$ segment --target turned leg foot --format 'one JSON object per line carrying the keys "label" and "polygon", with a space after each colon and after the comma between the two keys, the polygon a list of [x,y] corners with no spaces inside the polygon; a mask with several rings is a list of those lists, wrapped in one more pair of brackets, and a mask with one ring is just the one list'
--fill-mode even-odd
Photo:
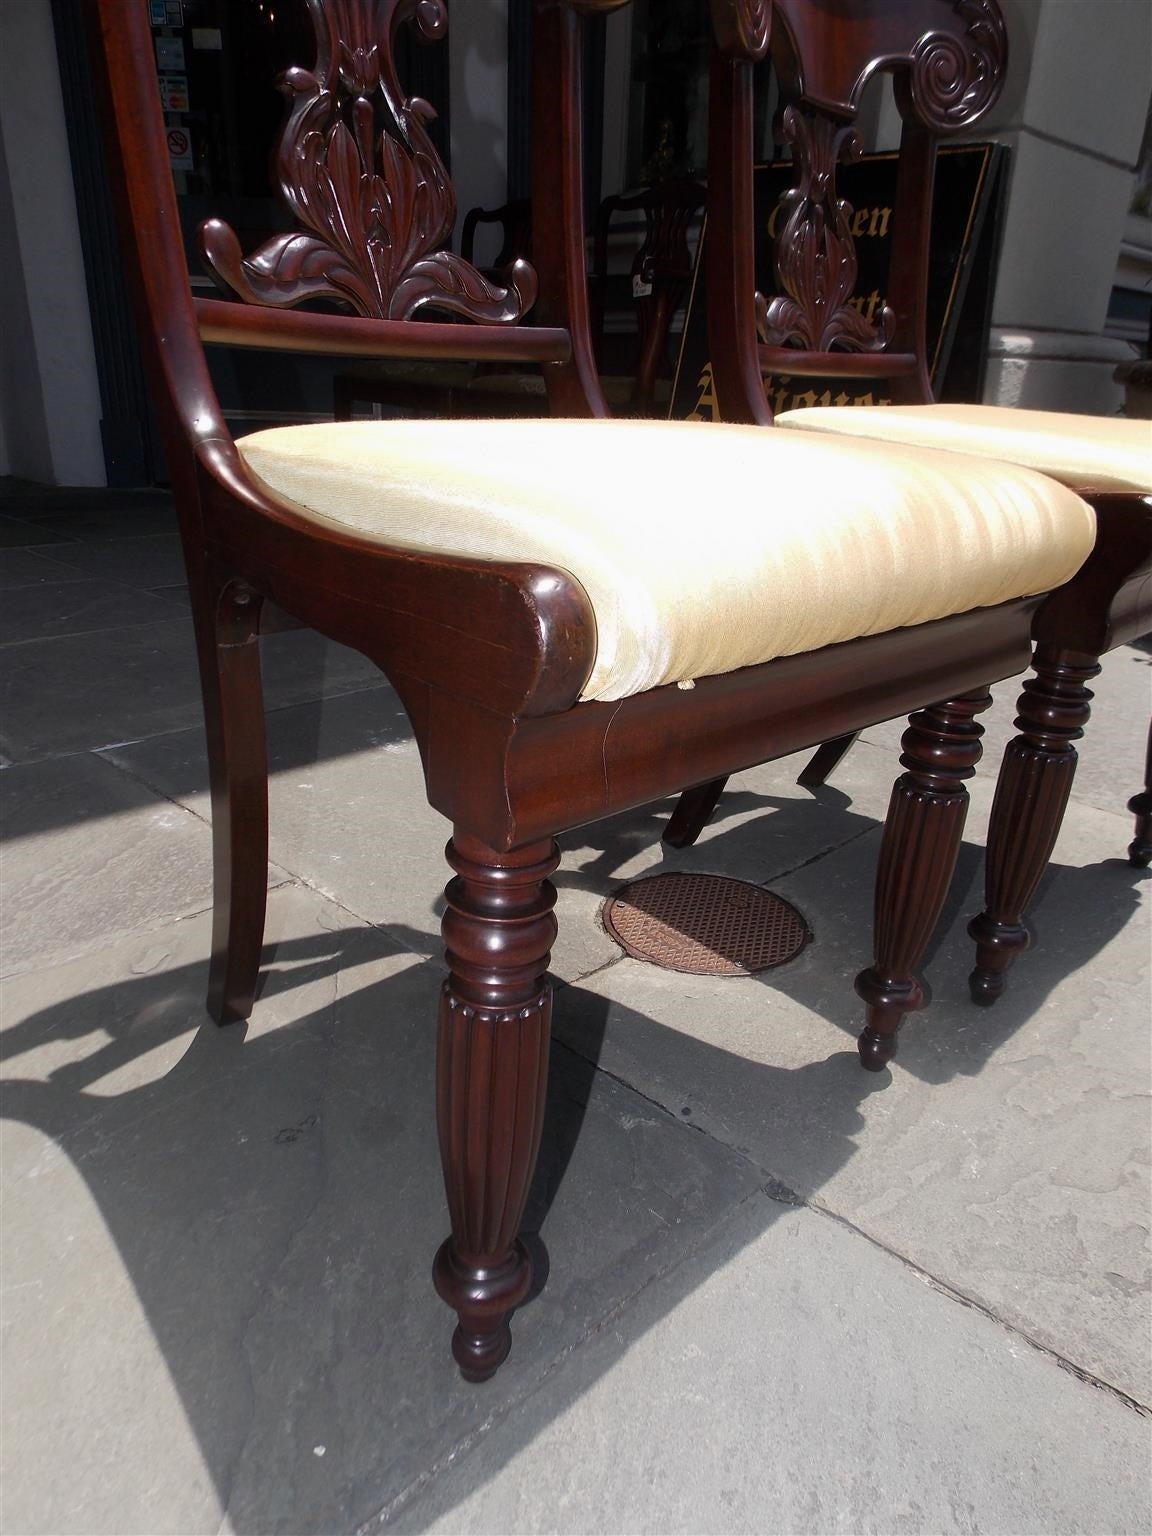
{"label": "turned leg foot", "polygon": [[721,778],[683,792],[663,834],[662,842],[672,847],[681,848],[693,845],[713,814],[726,785],[728,778]]}
{"label": "turned leg foot", "polygon": [[208,749],[211,800],[214,880],[212,947],[209,976],[208,1011],[219,1024],[226,1024],[248,1018],[254,1004],[266,916],[268,828],[266,737],[258,636],[261,598],[242,582],[231,582],[215,597],[193,594]]}
{"label": "turned leg foot", "polygon": [[1145,782],[1143,791],[1132,797],[1128,804],[1128,809],[1136,818],[1135,836],[1128,849],[1129,862],[1134,867],[1145,868],[1152,864],[1152,725],[1150,725],[1145,770]]}
{"label": "turned leg foot", "polygon": [[972,775],[981,753],[982,728],[974,717],[991,704],[991,695],[985,688],[913,714],[902,740],[904,773],[895,783],[888,811],[877,873],[875,905],[875,961],[856,978],[856,991],[867,1005],[866,1025],[857,1042],[861,1063],[867,1070],[880,1071],[896,1055],[898,1030],[905,1014],[922,1006],[925,995],[915,972],[942,910],[957,859],[968,803],[964,781]]}
{"label": "turned leg foot", "polygon": [[858,733],[852,733],[823,743],[817,750],[798,776],[797,783],[806,787],[815,788],[823,785],[834,771],[856,741]]}
{"label": "turned leg foot", "polygon": [[460,1319],[451,1347],[464,1378],[479,1382],[494,1374],[510,1349],[509,1318],[530,1289],[532,1264],[518,1234],[539,1147],[546,1090],[552,990],[544,978],[557,925],[552,913],[556,892],[547,877],[560,861],[554,841],[542,841],[505,854],[494,851],[459,833],[448,846],[448,860],[458,872],[446,889],[447,907],[443,928],[449,972],[441,997],[437,1073],[437,1111],[440,1146],[452,1231],[435,1258],[434,1281],[439,1294]]}
{"label": "turned leg foot", "polygon": [[1003,993],[1008,969],[1032,942],[1023,918],[1054,848],[1071,789],[1078,758],[1073,743],[1081,737],[1090,712],[1091,691],[1084,685],[1101,670],[1093,657],[1049,652],[1039,646],[1034,661],[1034,675],[1027,680],[1018,702],[1017,728],[1021,732],[1005,749],[990,820],[985,870],[985,909],[968,924],[968,933],[976,942],[976,965],[969,977],[971,999],[980,1006],[991,1006]]}

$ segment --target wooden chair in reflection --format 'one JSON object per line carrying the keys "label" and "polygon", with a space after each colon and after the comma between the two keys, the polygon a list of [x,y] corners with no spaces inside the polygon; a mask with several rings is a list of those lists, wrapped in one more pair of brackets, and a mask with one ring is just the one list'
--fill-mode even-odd
{"label": "wooden chair in reflection", "polygon": [[[1023,916],[1051,855],[1067,802],[1100,654],[1152,628],[1152,424],[1000,407],[933,405],[924,333],[936,139],[974,124],[1000,93],[1007,40],[998,0],[863,0],[850,6],[813,6],[806,0],[773,0],[771,47],[780,88],[783,127],[797,175],[775,254],[778,295],[768,302],[757,291],[753,263],[753,67],[770,46],[764,32],[746,26],[748,7],[719,6],[711,69],[708,308],[714,386],[722,420],[767,425],[774,420],[763,378],[774,374],[880,380],[893,405],[791,410],[776,418],[780,428],[961,452],[1040,470],[1081,493],[1096,510],[1100,530],[1094,553],[1076,577],[1036,610],[1034,671],[1019,700],[1018,735],[1006,749],[989,833],[985,909],[969,926],[978,950],[970,985],[974,1001],[989,1005],[1002,993],[1006,968],[1030,943]],[[873,322],[851,304],[857,271],[849,207],[836,193],[837,165],[860,152],[855,120],[867,82],[879,71],[891,71],[903,123],[887,302]],[[715,780],[684,798],[665,835],[681,847],[697,837],[724,788]],[[1145,789],[1129,803],[1139,821],[1129,857],[1139,865],[1152,860],[1152,737]],[[801,777],[801,783],[821,784],[855,739],[848,733],[823,745]]]}
{"label": "wooden chair in reflection", "polygon": [[[486,417],[536,415],[548,396],[538,372],[529,365],[501,362],[442,359],[357,363],[341,369],[333,379],[334,420],[352,420],[356,403],[369,402],[387,407],[391,412],[415,412],[422,415]],[[531,263],[531,207],[529,199],[519,199],[490,210],[474,206],[465,216],[461,230],[460,255],[466,268],[473,268],[498,288],[506,286],[517,262]],[[494,224],[500,228],[500,247],[486,266],[478,267],[474,259],[476,235],[481,226]],[[496,392],[475,394],[478,380],[492,375],[502,380]]]}
{"label": "wooden chair in reflection", "polygon": [[[447,178],[424,131],[425,104],[405,96],[393,66],[393,31],[405,22],[436,38],[448,25],[444,0],[307,0],[317,37],[316,61],[283,76],[288,111],[276,161],[279,186],[301,227],[246,255],[227,225],[203,226],[205,258],[241,301],[193,300],[183,259],[145,0],[97,0],[103,91],[127,259],[180,519],[201,673],[211,776],[216,899],[209,1007],[222,1024],[253,1009],[264,919],[267,858],[267,770],[258,643],[263,608],[272,604],[377,662],[404,703],[422,759],[429,802],[452,822],[444,935],[448,970],[439,1015],[437,1115],[452,1231],[435,1260],[435,1285],[459,1316],[452,1351],[466,1377],[490,1376],[510,1348],[509,1317],[530,1288],[530,1259],[517,1234],[541,1136],[548,1045],[557,833],[915,708],[881,854],[876,961],[857,984],[869,1004],[861,1058],[875,1068],[891,1056],[897,1022],[920,998],[915,970],[949,882],[990,683],[1023,667],[1039,595],[1067,580],[1092,548],[1093,515],[1074,493],[1032,473],[946,455],[829,442],[806,434],[605,419],[589,338],[580,178],[580,12],[612,9],[621,0],[541,0],[535,15],[534,263],[518,261],[502,286],[441,248],[453,214]],[[557,420],[345,422],[275,429],[232,440],[205,368],[204,343],[271,349],[539,362]],[[343,300],[353,314],[303,313],[293,306],[315,296]],[[964,20],[943,6],[946,36],[965,40]]]}
{"label": "wooden chair in reflection", "polygon": [[[688,239],[689,224],[702,207],[706,191],[700,182],[678,179],[631,193],[610,196],[602,201],[596,222],[590,280],[590,325],[603,396],[612,413],[632,415],[665,415],[671,391],[664,376],[671,323],[691,275],[692,263]],[[548,410],[548,392],[538,369],[507,363],[360,363],[341,370],[334,379],[334,418],[351,420],[356,402],[369,401],[397,410],[462,417],[533,416]],[[633,292],[627,306],[636,323],[637,340],[630,372],[616,355],[606,366],[604,350],[611,222],[615,215],[636,210],[644,212],[644,238],[632,261]],[[519,199],[492,209],[473,207],[465,217],[461,234],[461,258],[474,266],[475,240],[481,225],[499,225],[500,246],[489,265],[478,270],[498,286],[519,259],[531,263],[531,201]]]}
{"label": "wooden chair in reflection", "polygon": [[639,212],[644,216],[644,239],[632,258],[629,275],[638,333],[632,383],[628,399],[614,399],[611,387],[605,381],[606,393],[612,407],[640,415],[666,415],[672,392],[667,374],[669,338],[673,319],[693,273],[688,231],[705,202],[705,186],[692,178],[676,177],[602,200],[594,234],[592,276],[592,316],[597,355],[603,373],[607,295],[611,283],[609,253],[612,222],[618,215]]}

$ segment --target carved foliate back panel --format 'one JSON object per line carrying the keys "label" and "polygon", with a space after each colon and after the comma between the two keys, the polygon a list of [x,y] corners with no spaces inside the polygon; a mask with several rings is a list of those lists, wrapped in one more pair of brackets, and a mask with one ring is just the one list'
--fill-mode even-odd
{"label": "carved foliate back panel", "polygon": [[218,219],[200,226],[201,253],[210,271],[228,289],[249,303],[287,308],[317,297],[345,302],[359,316],[407,320],[423,309],[446,311],[487,323],[515,323],[533,306],[537,288],[535,271],[521,259],[512,267],[507,288],[488,280],[469,262],[445,249],[455,223],[456,203],[447,173],[426,131],[435,111],[423,98],[406,96],[395,72],[394,45],[398,27],[410,23],[428,42],[443,38],[447,29],[446,0],[306,0],[316,39],[315,65],[289,68],[277,83],[289,102],[275,157],[278,190],[299,228],[273,237],[246,257],[232,228]]}
{"label": "carved foliate back panel", "polygon": [[811,350],[883,351],[893,337],[895,319],[887,305],[869,322],[851,304],[858,264],[851,229],[852,207],[836,194],[837,166],[862,152],[854,121],[865,86],[876,72],[892,72],[901,113],[912,129],[942,134],[970,126],[996,100],[1002,84],[1007,53],[1004,24],[997,0],[773,0],[771,46],[784,100],[783,129],[797,169],[796,186],[786,195],[787,215],[775,250],[779,296],[759,309],[759,333],[766,345]]}

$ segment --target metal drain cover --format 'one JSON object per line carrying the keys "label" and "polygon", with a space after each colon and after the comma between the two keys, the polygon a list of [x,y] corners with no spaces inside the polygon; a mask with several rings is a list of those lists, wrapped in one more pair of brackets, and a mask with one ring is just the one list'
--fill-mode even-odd
{"label": "metal drain cover", "polygon": [[786,901],[755,885],[732,878],[696,873],[672,872],[642,878],[623,887],[603,904],[602,919],[607,932],[633,957],[670,970],[699,975],[744,976],[785,963],[800,952],[813,935],[801,914]]}

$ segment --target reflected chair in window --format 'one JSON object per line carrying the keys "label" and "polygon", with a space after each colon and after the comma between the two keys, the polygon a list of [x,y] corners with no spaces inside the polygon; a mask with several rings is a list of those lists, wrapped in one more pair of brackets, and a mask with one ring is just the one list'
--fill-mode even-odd
{"label": "reflected chair in window", "polygon": [[[592,278],[592,317],[598,357],[603,371],[607,295],[611,285],[609,254],[612,222],[618,215],[639,212],[644,216],[644,238],[632,260],[629,275],[638,334],[633,386],[625,405],[633,415],[666,414],[672,391],[667,377],[668,345],[672,322],[691,279],[693,265],[688,232],[705,203],[705,186],[692,178],[670,178],[662,182],[606,198],[601,203],[594,232]],[[615,408],[619,405],[606,381],[607,396]]]}
{"label": "reflected chair in window", "polygon": [[[437,360],[356,363],[341,370],[333,380],[334,420],[352,420],[356,402],[370,402],[387,407],[390,412],[443,416],[514,416],[538,414],[547,392],[537,370],[513,364]],[[465,216],[461,230],[460,255],[464,264],[477,270],[496,287],[506,287],[518,261],[531,262],[531,220],[529,199],[519,199],[490,210],[474,206]],[[486,267],[477,267],[474,260],[476,234],[481,225],[499,225],[501,246]],[[506,381],[503,393],[477,401],[470,392],[477,379],[492,372]]]}
{"label": "reflected chair in window", "polygon": [[[961,452],[1042,471],[1082,494],[1096,509],[1100,532],[1092,556],[1073,581],[1037,609],[1033,671],[1019,700],[1018,735],[1006,749],[989,833],[985,909],[969,926],[978,948],[970,985],[974,1001],[989,1005],[1002,993],[1006,968],[1030,943],[1023,915],[1050,858],[1066,804],[1101,653],[1152,628],[1152,424],[997,407],[932,404],[925,322],[935,149],[938,136],[970,127],[998,96],[1006,58],[1006,30],[996,0],[864,0],[851,6],[814,6],[803,0],[774,0],[770,46],[781,93],[782,123],[797,172],[775,254],[778,295],[769,302],[757,291],[753,266],[753,66],[769,44],[740,24],[749,7],[719,3],[712,65],[708,298],[714,385],[723,421],[768,424],[774,420],[763,380],[771,374],[881,380],[892,406],[815,407],[785,412],[776,419],[780,428]],[[890,71],[903,121],[887,302],[870,321],[852,303],[857,268],[849,206],[836,193],[837,166],[861,151],[854,121],[867,83],[878,71]],[[683,800],[665,836],[680,846],[695,839],[724,787],[714,781]],[[1130,858],[1149,863],[1152,777],[1130,805],[1139,818]],[[855,739],[848,734],[823,746],[800,780],[820,784]]]}
{"label": "reflected chair in window", "polygon": [[[1073,492],[1031,472],[958,457],[742,428],[605,420],[588,337],[580,178],[581,11],[610,10],[617,0],[540,4],[535,15],[534,253],[502,287],[440,248],[452,216],[446,178],[424,131],[425,104],[405,97],[392,65],[393,29],[407,22],[436,37],[448,24],[443,0],[307,0],[317,33],[316,63],[289,71],[277,176],[301,229],[246,255],[225,225],[208,223],[202,241],[210,262],[243,302],[192,299],[183,259],[145,0],[98,0],[102,84],[125,247],[180,520],[201,670],[211,778],[216,902],[209,1007],[222,1024],[252,1010],[263,931],[267,861],[267,774],[258,641],[263,609],[272,604],[377,662],[404,705],[421,755],[429,801],[452,822],[444,935],[448,970],[439,1012],[437,1113],[452,1232],[435,1259],[435,1285],[459,1316],[452,1352],[469,1379],[490,1376],[510,1348],[509,1317],[530,1289],[531,1261],[517,1234],[541,1137],[548,1055],[556,834],[899,713],[915,709],[880,858],[877,962],[860,984],[870,1007],[861,1050],[870,1066],[888,1059],[898,1018],[920,998],[915,968],[938,915],[957,849],[988,684],[1022,668],[1040,595],[1070,578],[1093,546],[1093,514]],[[271,349],[540,361],[558,420],[346,422],[281,428],[232,439],[205,368],[204,342]],[[296,303],[315,296],[346,299],[354,314],[299,312]]]}

